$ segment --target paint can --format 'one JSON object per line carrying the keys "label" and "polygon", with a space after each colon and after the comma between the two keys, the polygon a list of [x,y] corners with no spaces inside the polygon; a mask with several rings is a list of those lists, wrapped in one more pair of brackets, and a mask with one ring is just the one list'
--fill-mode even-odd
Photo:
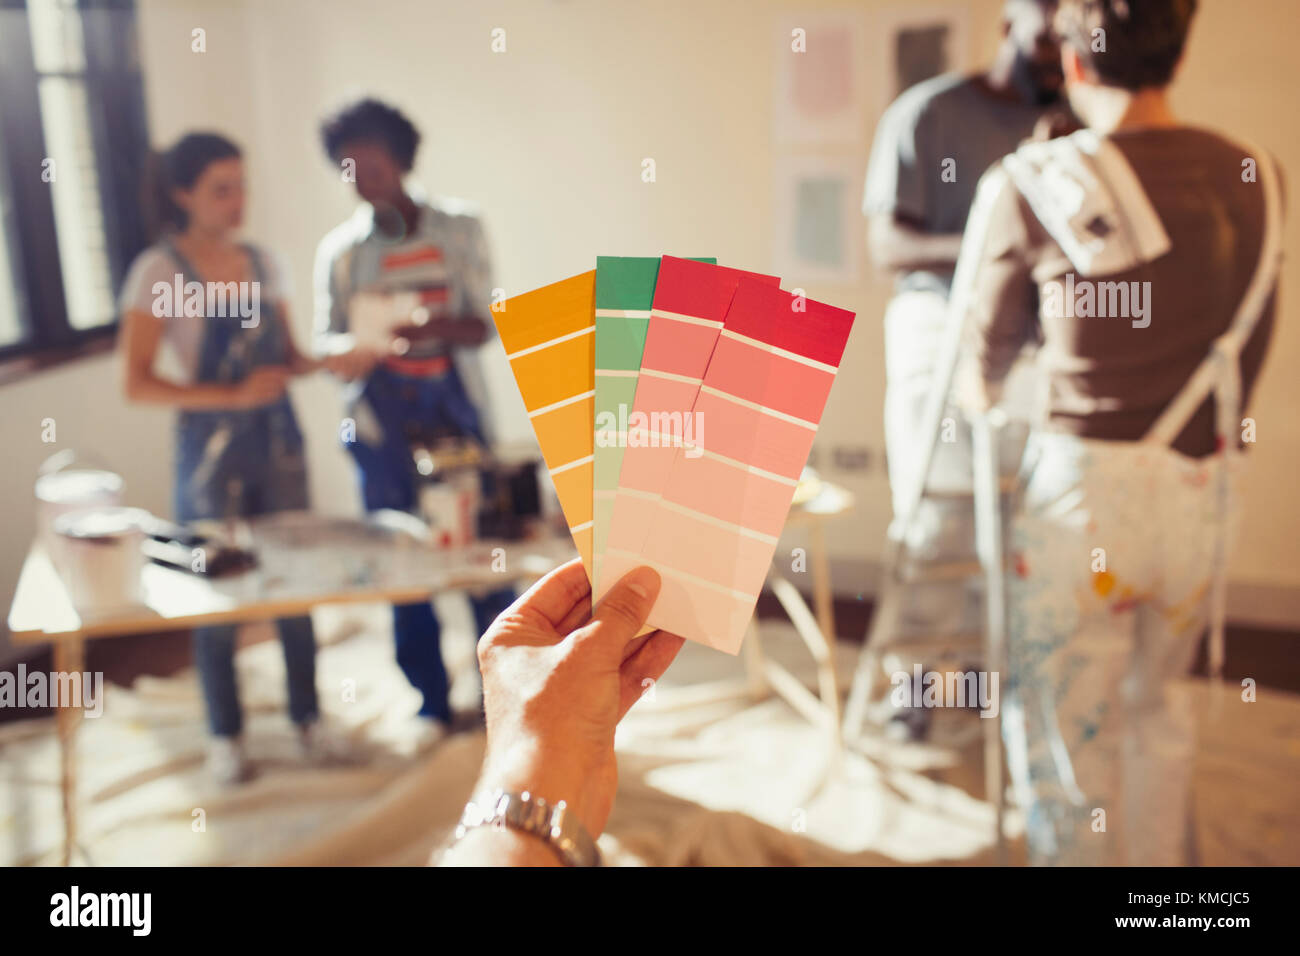
{"label": "paint can", "polygon": [[452,476],[447,480],[425,484],[420,491],[420,507],[425,520],[429,523],[433,543],[439,548],[463,547],[475,541],[480,498],[477,472],[467,471]]}
{"label": "paint can", "polygon": [[149,514],[139,508],[106,507],[68,511],[54,519],[51,530],[58,541],[56,567],[67,588],[71,602],[78,612],[106,613],[140,605],[143,596],[141,578],[144,562],[142,546]]}
{"label": "paint can", "polygon": [[37,501],[37,540],[57,566],[61,559],[58,550],[63,542],[53,531],[53,522],[62,514],[89,508],[121,506],[123,499],[124,482],[120,475],[108,470],[91,467],[68,467],[42,474],[35,482],[35,494]]}

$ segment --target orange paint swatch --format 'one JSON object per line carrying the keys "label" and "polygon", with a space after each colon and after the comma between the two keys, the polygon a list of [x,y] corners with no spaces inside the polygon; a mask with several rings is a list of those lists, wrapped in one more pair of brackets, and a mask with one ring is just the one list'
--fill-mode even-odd
{"label": "orange paint swatch", "polygon": [[593,436],[595,373],[595,270],[590,271],[505,300],[492,314],[575,544],[590,578],[592,553]]}

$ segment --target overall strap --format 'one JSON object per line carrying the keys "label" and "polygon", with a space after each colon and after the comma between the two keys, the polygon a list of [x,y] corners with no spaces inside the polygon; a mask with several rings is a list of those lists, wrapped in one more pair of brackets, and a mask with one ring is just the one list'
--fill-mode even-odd
{"label": "overall strap", "polygon": [[259,249],[251,243],[241,243],[241,247],[249,257],[253,275],[253,279],[263,285],[266,285],[266,279],[265,264]]}
{"label": "overall strap", "polygon": [[253,367],[264,364],[280,364],[288,360],[288,330],[280,321],[279,304],[275,296],[267,294],[279,291],[267,288],[269,275],[266,258],[258,247],[250,243],[242,243],[241,247],[249,257],[252,275],[259,291],[258,306],[261,312],[257,326],[248,328],[240,328],[239,333],[244,336],[247,343],[249,364]]}
{"label": "overall strap", "polygon": [[1246,155],[1256,158],[1259,180],[1264,192],[1264,227],[1259,258],[1250,283],[1227,330],[1215,340],[1209,353],[1166,407],[1143,440],[1167,446],[1172,444],[1211,391],[1217,396],[1216,436],[1229,454],[1236,452],[1237,442],[1227,440],[1227,435],[1240,426],[1237,417],[1240,411],[1240,354],[1261,318],[1278,276],[1282,255],[1282,220],[1280,190],[1272,157],[1265,151],[1247,145]]}
{"label": "overall strap", "polygon": [[1241,404],[1240,353],[1261,317],[1277,278],[1282,254],[1280,189],[1271,156],[1263,150],[1251,148],[1247,154],[1256,157],[1259,180],[1264,190],[1264,227],[1259,259],[1252,279],[1227,331],[1214,341],[1211,350],[1142,440],[1165,447],[1171,446],[1208,394],[1214,393],[1216,408],[1215,432],[1222,456],[1217,465],[1218,516],[1209,590],[1209,671],[1212,678],[1221,677],[1226,652],[1228,515],[1232,506],[1230,465],[1239,453],[1237,434]]}
{"label": "overall strap", "polygon": [[191,263],[180,250],[170,235],[161,239],[161,244],[179,267],[183,276],[194,281],[201,282],[203,281]]}
{"label": "overall strap", "polygon": [[[214,321],[204,310],[203,325],[200,338],[198,362],[194,372],[196,382],[226,382],[232,380],[231,369],[226,359],[230,348],[231,334],[226,322]],[[205,281],[190,261],[182,252],[172,236],[166,236],[160,241],[169,255],[174,259],[187,283],[193,281],[206,288]]]}

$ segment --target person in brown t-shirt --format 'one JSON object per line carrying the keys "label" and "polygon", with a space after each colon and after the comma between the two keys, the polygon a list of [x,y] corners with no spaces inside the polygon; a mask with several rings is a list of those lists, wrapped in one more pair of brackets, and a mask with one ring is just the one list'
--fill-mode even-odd
{"label": "person in brown t-shirt", "polygon": [[[1173,679],[1185,675],[1211,616],[1233,519],[1231,485],[1239,438],[1230,391],[1220,421],[1213,394],[1170,428],[1160,418],[1237,317],[1255,321],[1232,360],[1240,365],[1239,408],[1248,400],[1272,333],[1275,272],[1255,270],[1275,259],[1264,239],[1266,221],[1276,222],[1279,187],[1270,158],[1216,133],[1183,125],[1171,112],[1165,90],[1182,55],[1196,0],[1064,0],[1058,16],[1067,94],[1088,129],[1055,143],[1023,147],[985,175],[956,273],[964,280],[975,373],[963,382],[967,404],[986,408],[1024,344],[1039,340],[1038,361],[1047,383],[1046,420],[1030,441],[1032,471],[1009,537],[1008,688],[1002,702],[1009,764],[1020,802],[1027,808],[1029,856],[1034,863],[1187,864],[1194,856],[1189,787],[1196,723],[1185,692]],[[1251,284],[1259,287],[1258,308],[1237,316]],[[1093,52],[1097,36],[1105,36],[1105,52]]]}

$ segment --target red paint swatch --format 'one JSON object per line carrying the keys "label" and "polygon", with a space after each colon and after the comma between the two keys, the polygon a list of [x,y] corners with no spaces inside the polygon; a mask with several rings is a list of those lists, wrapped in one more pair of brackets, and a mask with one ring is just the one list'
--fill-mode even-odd
{"label": "red paint swatch", "polygon": [[697,447],[670,448],[671,455],[639,456],[630,469],[631,447],[623,467],[629,489],[662,482],[658,501],[633,493],[625,518],[631,532],[645,535],[640,551],[612,546],[607,556],[606,579],[612,581],[638,564],[647,563],[660,570],[664,586],[647,623],[736,654],[764,580],[851,330],[854,313],[794,295],[751,278],[739,282],[692,409]]}

